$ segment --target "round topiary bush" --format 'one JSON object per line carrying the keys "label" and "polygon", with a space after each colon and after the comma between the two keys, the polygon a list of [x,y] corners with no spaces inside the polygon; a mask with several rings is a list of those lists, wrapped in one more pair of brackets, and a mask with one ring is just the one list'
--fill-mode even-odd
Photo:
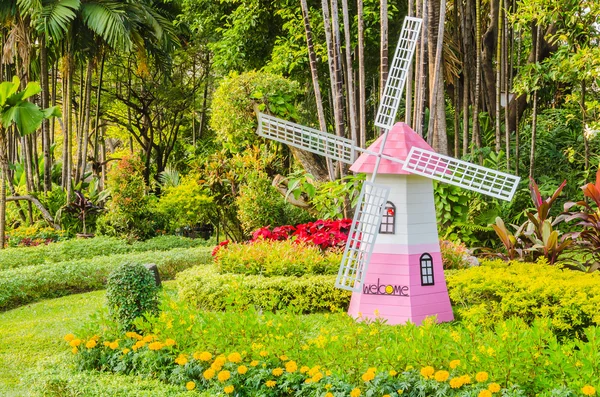
{"label": "round topiary bush", "polygon": [[122,329],[130,331],[133,327],[133,323],[136,318],[148,313],[156,314],[158,311],[158,288],[153,274],[142,264],[125,262],[110,273],[107,279],[107,300],[110,314],[119,324]]}

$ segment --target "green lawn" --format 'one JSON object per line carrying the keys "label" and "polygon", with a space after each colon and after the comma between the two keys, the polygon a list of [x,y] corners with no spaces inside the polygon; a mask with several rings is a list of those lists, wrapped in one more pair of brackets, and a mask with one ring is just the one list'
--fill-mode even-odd
{"label": "green lawn", "polygon": [[0,397],[45,396],[59,396],[63,397],[88,396],[174,396],[183,395],[190,396],[199,394],[186,392],[177,387],[166,385],[159,382],[98,373],[83,373],[74,371],[68,347],[63,340],[63,336],[80,328],[92,313],[98,310],[104,303],[104,291],[97,291],[89,293],[74,295],[45,301],[25,306],[0,314]]}

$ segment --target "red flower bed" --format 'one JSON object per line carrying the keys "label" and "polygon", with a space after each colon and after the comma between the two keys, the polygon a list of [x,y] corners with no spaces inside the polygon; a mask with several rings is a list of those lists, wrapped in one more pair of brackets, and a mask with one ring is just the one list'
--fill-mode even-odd
{"label": "red flower bed", "polygon": [[271,230],[269,226],[258,229],[253,233],[251,243],[260,239],[280,241],[291,239],[298,242],[317,244],[322,250],[333,248],[344,248],[352,222],[350,218],[340,220],[319,220],[295,226],[288,225],[276,227]]}

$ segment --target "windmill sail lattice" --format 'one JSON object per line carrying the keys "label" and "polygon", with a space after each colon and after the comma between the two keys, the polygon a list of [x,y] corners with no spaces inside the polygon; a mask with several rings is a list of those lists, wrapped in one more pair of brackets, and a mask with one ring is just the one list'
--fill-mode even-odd
{"label": "windmill sail lattice", "polygon": [[358,202],[361,203],[356,209],[353,221],[346,245],[341,264],[335,284],[336,287],[352,291],[360,291],[367,271],[368,265],[380,227],[382,218],[382,214],[390,192],[389,188],[385,186],[374,184],[370,182],[364,182]]}
{"label": "windmill sail lattice", "polygon": [[389,73],[387,79],[384,91],[376,118],[375,125],[388,130],[392,128],[395,122],[396,114],[399,106],[408,72],[412,60],[419,34],[421,29],[422,19],[410,17],[406,17],[404,21],[403,26]]}
{"label": "windmill sail lattice", "polygon": [[520,178],[516,176],[491,169],[419,148],[413,147],[410,151],[402,168],[414,174],[425,176],[434,179],[463,188],[481,193],[493,197],[509,201],[511,200],[518,186]]}
{"label": "windmill sail lattice", "polygon": [[258,113],[258,127],[257,134],[263,137],[271,139],[307,151],[349,164],[352,164],[355,159],[355,147],[350,139],[343,138],[308,127],[261,113]]}

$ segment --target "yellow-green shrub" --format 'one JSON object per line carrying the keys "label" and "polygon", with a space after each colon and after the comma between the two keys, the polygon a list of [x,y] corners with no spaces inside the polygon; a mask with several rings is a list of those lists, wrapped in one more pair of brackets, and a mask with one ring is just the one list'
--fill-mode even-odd
{"label": "yellow-green shrub", "polygon": [[505,262],[500,260],[483,262],[482,266],[448,274],[447,279],[450,297],[455,310],[463,320],[490,325],[516,315],[531,324],[535,318],[550,318],[555,331],[562,333],[577,333],[587,326],[600,324],[600,273],[583,273],[548,265],[543,257],[537,263]]}
{"label": "yellow-green shrub", "polygon": [[276,311],[290,306],[302,313],[310,313],[326,311],[337,311],[346,310],[351,294],[347,291],[334,288],[335,276],[329,275],[306,275],[302,277],[285,276],[269,277],[253,275],[219,274],[214,267],[199,266],[187,270],[177,275],[176,280],[180,298],[192,304],[197,307],[212,310],[222,310],[228,307],[234,307],[238,310],[244,310],[253,306],[269,311]]}
{"label": "yellow-green shrub", "polygon": [[300,244],[290,241],[276,241],[264,240],[248,244],[229,244],[226,249],[219,250],[216,261],[218,273],[231,273],[252,275],[277,276],[300,276],[306,274],[337,274],[342,254],[334,252],[322,252],[318,247]]}

